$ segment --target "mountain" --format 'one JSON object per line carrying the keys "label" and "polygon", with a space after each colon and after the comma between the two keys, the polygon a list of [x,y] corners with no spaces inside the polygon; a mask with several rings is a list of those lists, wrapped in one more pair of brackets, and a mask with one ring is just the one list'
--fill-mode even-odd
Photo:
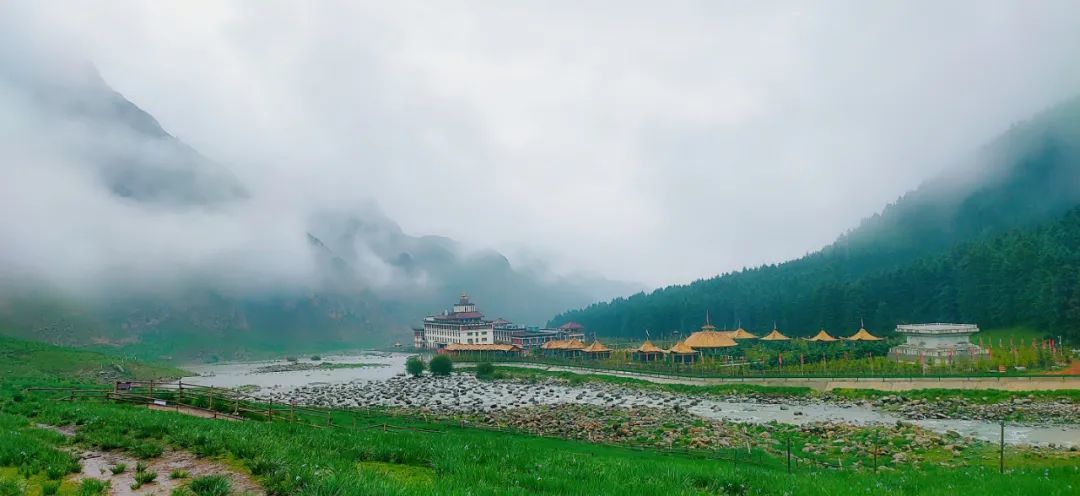
{"label": "mountain", "polygon": [[919,186],[823,249],[796,260],[744,270],[596,304],[557,315],[549,324],[577,321],[601,333],[637,337],[649,328],[653,333],[697,328],[708,309],[716,321],[766,332],[776,322],[788,335],[808,335],[823,327],[842,333],[865,319],[868,327],[887,332],[899,322],[938,321],[971,321],[987,327],[1028,325],[1080,336],[1080,317],[1075,313],[1080,292],[1075,274],[1077,264],[1076,206],[1080,204],[1080,98],[1055,107],[1017,125],[977,152],[970,163]]}
{"label": "mountain", "polygon": [[[295,227],[259,209],[280,207],[273,198],[260,198],[225,167],[214,162],[166,131],[154,117],[109,87],[93,67],[82,62],[52,61],[18,65],[0,57],[0,132],[0,155],[8,158],[4,169],[15,194],[5,197],[7,215],[0,215],[0,235],[10,241],[0,253],[0,333],[70,345],[125,346],[158,355],[229,354],[261,349],[328,348],[391,343],[411,339],[410,326],[450,305],[461,292],[469,292],[487,314],[523,323],[538,323],[559,309],[638,290],[635,286],[582,276],[561,276],[531,267],[517,267],[496,251],[470,251],[445,236],[410,236],[372,202],[348,209],[313,208],[302,212],[282,212],[297,219]],[[60,194],[64,202],[38,202],[41,195]]]}
{"label": "mountain", "polygon": [[140,202],[179,205],[210,205],[244,198],[247,194],[236,178],[224,167],[210,160],[164,130],[155,118],[109,87],[94,67],[82,61],[52,61],[50,65],[33,70],[0,72],[0,81],[18,100],[25,112],[46,138],[42,146],[79,158],[89,166],[102,185],[114,194]]}

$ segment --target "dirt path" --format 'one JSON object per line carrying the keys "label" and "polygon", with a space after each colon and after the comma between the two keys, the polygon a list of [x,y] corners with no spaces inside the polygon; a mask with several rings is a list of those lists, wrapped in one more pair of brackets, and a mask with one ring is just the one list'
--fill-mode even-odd
{"label": "dirt path", "polygon": [[600,375],[632,378],[657,383],[699,385],[745,384],[768,386],[791,386],[808,387],[822,392],[838,388],[901,391],[933,388],[938,389],[993,389],[1015,391],[1042,390],[1063,390],[1080,389],[1080,377],[1056,376],[990,377],[926,378],[904,378],[900,379],[880,378],[703,378],[683,377],[567,366],[552,366],[541,364],[510,362],[496,365],[556,371],[564,371],[587,375]]}
{"label": "dirt path", "polygon": [[[148,472],[157,472],[156,481],[144,485],[138,489],[132,489],[137,465],[140,461],[124,452],[104,451],[89,449],[76,448],[71,451],[78,456],[82,468],[80,473],[73,476],[72,480],[77,482],[87,478],[94,478],[109,482],[110,486],[107,494],[115,496],[156,495],[169,496],[173,490],[198,477],[210,475],[222,475],[231,479],[232,495],[258,495],[266,493],[250,475],[218,462],[203,458],[199,458],[188,452],[177,450],[168,450],[158,457],[151,460],[144,460]],[[40,428],[49,429],[67,436],[73,436],[76,430],[71,426],[58,427],[39,424]],[[169,475],[175,470],[181,470],[187,473],[186,478],[172,479]],[[113,474],[111,468],[121,464],[127,465],[122,473]]]}

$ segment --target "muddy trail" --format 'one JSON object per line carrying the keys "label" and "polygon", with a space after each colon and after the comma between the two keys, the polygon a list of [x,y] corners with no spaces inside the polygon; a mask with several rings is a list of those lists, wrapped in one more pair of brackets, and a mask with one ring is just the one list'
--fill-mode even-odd
{"label": "muddy trail", "polygon": [[[166,450],[161,456],[148,460],[140,460],[126,453],[115,451],[103,451],[76,446],[71,448],[72,453],[78,456],[82,471],[72,476],[72,481],[78,483],[87,478],[99,479],[110,483],[107,494],[116,496],[155,495],[167,496],[193,479],[205,476],[218,475],[227,477],[231,483],[231,495],[261,495],[266,493],[250,475],[217,461],[197,457],[191,453],[180,450]],[[146,466],[145,472],[158,474],[155,480],[135,489],[136,468],[140,462]],[[39,425],[39,427],[49,429],[70,437],[76,433],[71,426],[60,427]],[[114,473],[113,469],[124,465],[123,472]],[[170,476],[181,472],[183,477],[174,478]]]}

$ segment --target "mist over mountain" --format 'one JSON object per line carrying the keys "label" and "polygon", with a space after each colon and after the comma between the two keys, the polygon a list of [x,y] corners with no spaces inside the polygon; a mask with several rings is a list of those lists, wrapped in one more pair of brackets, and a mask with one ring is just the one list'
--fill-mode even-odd
{"label": "mist over mountain", "polygon": [[0,233],[5,241],[0,256],[0,332],[70,344],[179,343],[177,353],[202,349],[299,344],[322,346],[386,343],[406,338],[410,323],[444,308],[462,292],[470,292],[486,312],[524,323],[537,323],[560,309],[638,289],[629,285],[581,276],[561,276],[531,267],[518,268],[498,252],[469,250],[448,237],[408,235],[370,199],[358,198],[349,205],[288,202],[246,186],[225,167],[209,159],[163,129],[154,117],[110,88],[91,65],[81,61],[36,61],[28,66],[8,57],[0,66],[0,147],[7,179],[0,188],[7,207],[0,215]]}
{"label": "mist over mountain", "polygon": [[789,335],[809,335],[824,327],[842,333],[856,328],[860,320],[879,332],[889,332],[896,323],[926,321],[967,321],[990,327],[1028,325],[1073,335],[1080,335],[1080,290],[1076,276],[1076,238],[1080,230],[1075,209],[1080,203],[1080,99],[1073,99],[1017,124],[974,154],[971,160],[921,185],[821,250],[790,262],[761,266],[568,311],[553,318],[552,325],[575,320],[601,333],[639,337],[647,328],[655,332],[696,329],[708,309],[717,324],[767,332],[775,323]]}

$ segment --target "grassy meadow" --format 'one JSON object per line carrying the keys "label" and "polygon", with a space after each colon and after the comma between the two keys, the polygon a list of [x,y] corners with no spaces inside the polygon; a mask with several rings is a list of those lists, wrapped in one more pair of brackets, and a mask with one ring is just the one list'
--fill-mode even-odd
{"label": "grassy meadow", "polygon": [[[8,340],[0,342],[5,373],[0,379],[0,496],[95,495],[104,489],[94,482],[74,483],[71,475],[80,468],[72,449],[124,452],[138,459],[153,459],[168,449],[183,450],[252,475],[272,495],[533,495],[637,494],[648,495],[748,495],[953,494],[960,490],[982,495],[1011,494],[1070,495],[1080,490],[1080,467],[1075,457],[1009,449],[1006,475],[998,474],[992,445],[969,455],[970,466],[947,468],[930,463],[918,469],[898,465],[881,470],[798,466],[789,475],[784,457],[758,450],[736,462],[708,450],[686,453],[600,444],[486,429],[388,412],[366,412],[357,423],[347,411],[334,414],[334,428],[284,422],[220,421],[114,403],[57,401],[47,393],[25,392],[24,387],[63,380],[75,384],[99,380],[118,363],[127,377],[143,378],[175,376],[177,369],[139,362],[133,364],[111,355]],[[569,381],[599,381],[691,392],[703,390],[696,386],[657,385],[629,379],[554,373]],[[703,388],[706,393],[753,392],[797,395],[813,394],[808,390],[734,385]],[[189,484],[182,494],[221,494],[210,480]],[[540,379],[553,373],[500,367],[498,374]],[[72,426],[77,434],[68,438],[39,425]]]}

